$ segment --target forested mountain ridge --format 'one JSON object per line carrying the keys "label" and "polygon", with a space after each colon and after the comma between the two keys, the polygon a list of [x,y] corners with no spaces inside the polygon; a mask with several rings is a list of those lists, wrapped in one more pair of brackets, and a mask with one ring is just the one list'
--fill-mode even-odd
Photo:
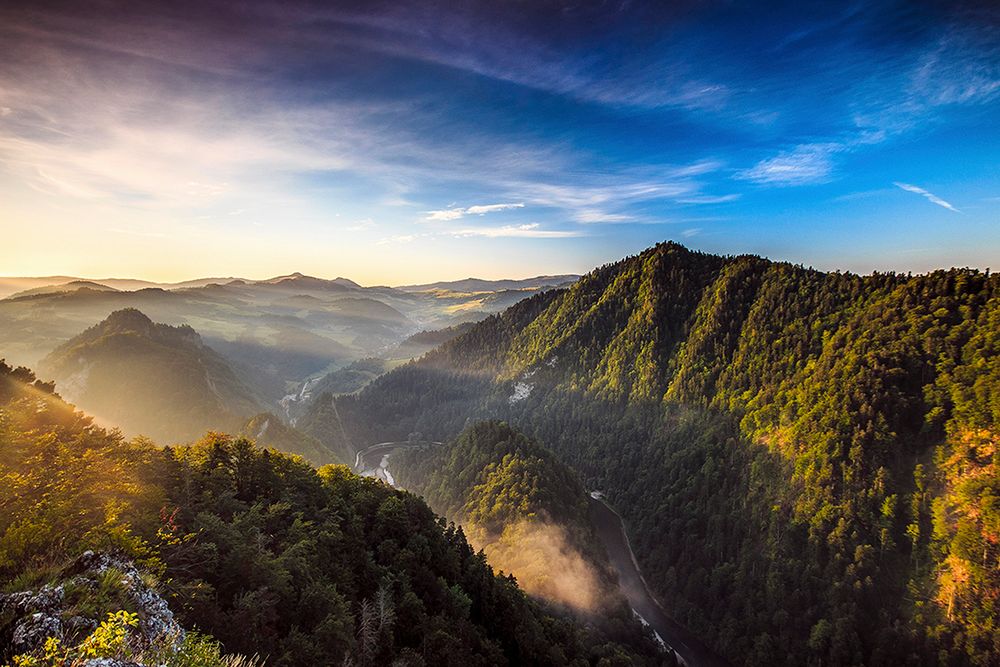
{"label": "forested mountain ridge", "polygon": [[[422,666],[565,665],[602,667],[671,664],[646,642],[630,647],[611,641],[596,628],[573,623],[527,597],[510,578],[495,575],[482,555],[474,552],[459,529],[446,525],[417,497],[353,475],[345,466],[310,467],[298,457],[261,449],[248,440],[212,432],[195,445],[160,449],[144,439],[125,440],[120,433],[104,431],[59,398],[52,384],[36,380],[32,371],[0,363],[0,583],[3,592],[19,593],[0,597],[0,661],[11,660],[15,600],[54,597],[52,585],[58,584],[65,601],[50,627],[65,648],[75,646],[90,630],[83,615],[115,614],[124,620],[77,654],[94,658],[129,658],[132,613],[142,626],[146,610],[133,604],[123,585],[138,564],[143,582],[165,598],[183,627],[209,634],[144,664],[222,666],[217,639],[230,651],[266,656],[266,664],[280,666],[333,664]],[[96,584],[65,579],[80,555],[91,548],[115,554]],[[32,648],[18,664],[65,664],[48,643]]]}
{"label": "forested mountain ridge", "polygon": [[123,309],[112,313],[104,320],[58,347],[43,360],[41,367],[46,375],[55,379],[68,397],[83,408],[134,435],[143,434],[169,443],[197,438],[208,429],[236,430],[245,418],[262,410],[263,401],[238,378],[225,359],[203,343],[199,335],[189,326],[174,327],[155,323],[137,309]]}
{"label": "forested mountain ridge", "polygon": [[962,268],[919,275],[825,273],[754,257],[715,257],[664,244],[586,275],[568,289],[541,294],[492,317],[417,361],[378,379],[356,396],[337,398],[337,414],[351,445],[420,434],[437,440],[453,436],[471,418],[503,418],[550,446],[594,487],[605,489],[633,528],[635,549],[651,583],[681,621],[734,661],[749,664],[991,664],[1000,659],[998,600],[1000,573],[997,443],[1000,433],[1000,278]]}

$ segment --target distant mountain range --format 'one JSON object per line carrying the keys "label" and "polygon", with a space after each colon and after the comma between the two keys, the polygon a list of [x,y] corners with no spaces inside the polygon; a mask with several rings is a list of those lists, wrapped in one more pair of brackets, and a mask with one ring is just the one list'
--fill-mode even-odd
{"label": "distant mountain range", "polygon": [[118,278],[91,279],[68,276],[49,276],[47,277],[0,277],[0,299],[9,297],[17,293],[38,288],[70,287],[68,291],[72,291],[72,283],[85,283],[127,291],[132,291],[149,288],[172,289],[179,289],[193,287],[202,287],[209,284],[222,284],[238,279],[231,277],[203,278],[171,283],[158,282],[136,279]]}
{"label": "distant mountain range", "polygon": [[363,287],[346,278],[324,279],[296,273],[258,281],[235,278],[210,278],[167,284],[118,279],[95,281],[66,277],[0,279],[0,291],[9,295],[0,301],[0,351],[11,362],[32,367],[57,346],[119,309],[136,308],[155,321],[174,326],[189,325],[215,350],[225,357],[241,380],[267,399],[269,409],[278,409],[278,401],[291,392],[297,392],[301,382],[365,358],[407,358],[430,349],[433,345],[398,346],[411,334],[442,329],[483,318],[537,292],[546,280],[502,281],[504,286],[520,285],[519,289],[466,293],[453,290],[416,292],[388,287]]}
{"label": "distant mountain range", "polygon": [[[0,299],[24,295],[43,287],[47,292],[72,291],[84,286],[99,288],[105,287],[125,291],[133,291],[154,288],[170,290],[203,287],[214,284],[224,285],[234,282],[249,284],[267,284],[286,283],[290,284],[337,285],[355,289],[364,289],[360,284],[347,278],[322,279],[295,273],[262,280],[254,280],[236,277],[208,277],[176,282],[160,282],[137,279],[121,278],[92,279],[69,276],[27,277],[0,277]],[[407,285],[394,288],[405,291],[446,290],[460,292],[490,292],[506,290],[538,289],[544,287],[560,286],[575,281],[580,276],[568,274],[553,276],[541,276],[523,279],[487,280],[472,278],[454,281],[445,281],[420,285]]]}
{"label": "distant mountain range", "polygon": [[579,279],[580,275],[570,274],[565,275],[543,276],[516,280],[488,280],[473,278],[451,281],[444,281],[425,284],[401,286],[397,289],[416,292],[438,290],[444,290],[458,292],[494,292],[508,290],[520,290],[559,287],[568,285]]}

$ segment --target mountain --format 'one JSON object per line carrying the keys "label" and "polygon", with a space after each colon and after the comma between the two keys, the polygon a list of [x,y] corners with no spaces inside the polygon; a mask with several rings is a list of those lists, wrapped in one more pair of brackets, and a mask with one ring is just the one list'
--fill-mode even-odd
{"label": "mountain", "polygon": [[252,284],[270,284],[293,289],[299,287],[327,289],[336,291],[346,289],[358,290],[363,289],[361,285],[347,278],[339,277],[332,279],[322,279],[296,272],[291,274],[258,281],[241,281]]}
{"label": "mountain", "polygon": [[418,357],[438,346],[466,332],[474,326],[476,322],[466,322],[442,329],[420,331],[400,342],[392,353],[392,357],[409,359]]}
{"label": "mountain", "polygon": [[[9,593],[0,594],[0,662],[15,664],[127,664],[214,667],[238,665],[395,665],[402,666],[607,665],[668,666],[674,664],[631,619],[607,626],[580,623],[525,595],[512,578],[498,575],[468,544],[461,530],[439,519],[415,496],[357,476],[342,466],[310,467],[300,459],[254,446],[249,440],[212,432],[194,445],[162,449],[145,440],[126,441],[120,433],[105,431],[61,400],[50,383],[39,382],[30,370],[0,364],[0,487],[0,579]],[[221,653],[265,656],[261,659],[222,658]]]}
{"label": "mountain", "polygon": [[349,450],[418,433],[428,440],[449,440],[475,419],[502,419],[543,443],[619,509],[630,529],[634,551],[649,583],[675,618],[736,664],[991,664],[1000,660],[1000,529],[1000,446],[1000,277],[958,268],[920,275],[827,273],[750,256],[722,257],[696,253],[670,242],[599,268],[565,289],[543,292],[487,319],[424,357],[378,378],[356,395],[337,397],[312,427],[327,434],[327,447]]}
{"label": "mountain", "polygon": [[402,286],[397,289],[416,292],[437,290],[469,293],[476,292],[495,292],[509,290],[534,290],[562,286],[575,282],[581,276],[572,274],[550,276],[540,276],[525,279],[489,280],[470,278],[454,281],[445,281],[427,284]]}
{"label": "mountain", "polygon": [[298,392],[284,396],[280,401],[281,413],[288,422],[295,425],[301,417],[307,416],[302,425],[305,429],[318,428],[317,437],[326,440],[326,436],[322,431],[326,422],[316,416],[323,412],[323,403],[313,399],[325,393],[332,396],[356,392],[388,370],[420,356],[469,329],[475,323],[469,322],[443,329],[417,332],[396,345],[384,350],[381,357],[371,357],[357,360],[347,365],[303,382]]}
{"label": "mountain", "polygon": [[174,327],[155,323],[137,309],[125,309],[112,313],[104,320],[55,349],[41,364],[42,372],[55,379],[68,399],[129,434],[143,434],[167,442],[190,440],[209,429],[230,430],[261,409],[261,401],[240,380],[222,357],[203,343],[199,335],[188,326]]}

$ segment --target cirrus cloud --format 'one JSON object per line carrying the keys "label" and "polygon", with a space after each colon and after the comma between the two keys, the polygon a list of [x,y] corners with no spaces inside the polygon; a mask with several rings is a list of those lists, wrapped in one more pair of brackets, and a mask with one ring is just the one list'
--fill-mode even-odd
{"label": "cirrus cloud", "polygon": [[895,186],[905,191],[920,195],[932,203],[941,207],[957,213],[961,212],[949,202],[918,186],[900,182],[894,182]]}

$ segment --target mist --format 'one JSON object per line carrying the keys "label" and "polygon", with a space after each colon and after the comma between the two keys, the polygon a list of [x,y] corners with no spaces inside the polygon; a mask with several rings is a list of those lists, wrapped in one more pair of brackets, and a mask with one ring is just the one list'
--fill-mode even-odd
{"label": "mist", "polygon": [[591,613],[596,611],[602,598],[600,579],[596,570],[572,544],[565,529],[558,525],[536,518],[529,518],[506,526],[500,535],[487,535],[475,525],[465,525],[467,535],[474,548],[483,550],[490,565],[497,569],[514,575],[520,587],[529,594],[583,613]]}

